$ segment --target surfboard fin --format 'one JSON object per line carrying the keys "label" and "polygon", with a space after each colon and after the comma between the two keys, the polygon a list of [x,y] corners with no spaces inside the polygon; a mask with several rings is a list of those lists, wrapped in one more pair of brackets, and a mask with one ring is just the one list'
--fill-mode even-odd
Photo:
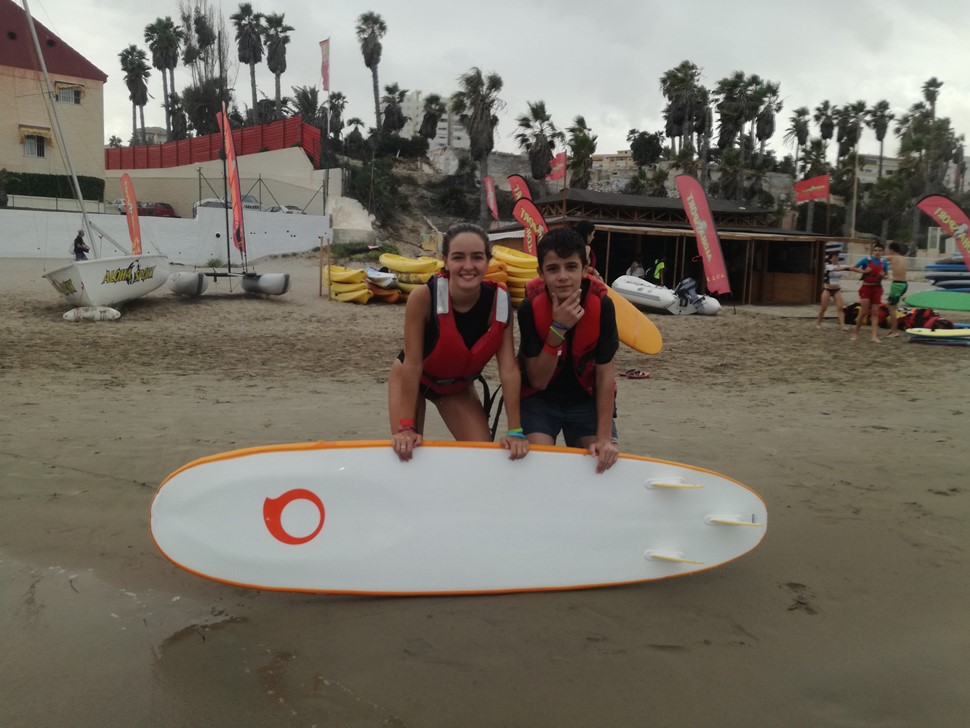
{"label": "surfboard fin", "polygon": [[652,560],[656,560],[675,563],[679,563],[699,565],[703,565],[704,562],[697,561],[684,558],[681,552],[650,550],[645,551],[645,558]]}
{"label": "surfboard fin", "polygon": [[740,515],[732,514],[734,515],[707,515],[704,520],[707,525],[720,525],[750,527],[764,527],[765,524],[752,521],[744,521]]}
{"label": "surfboard fin", "polygon": [[646,481],[645,486],[649,489],[697,489],[702,488],[705,486],[685,483],[679,478],[674,477],[662,480],[652,479]]}

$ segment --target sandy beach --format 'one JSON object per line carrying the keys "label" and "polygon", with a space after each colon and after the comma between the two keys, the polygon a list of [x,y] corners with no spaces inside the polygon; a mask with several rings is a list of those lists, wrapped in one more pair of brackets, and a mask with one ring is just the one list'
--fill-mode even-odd
{"label": "sandy beach", "polygon": [[[646,357],[622,348],[616,366],[650,370],[650,380],[620,380],[618,425],[623,450],[717,470],[756,489],[767,502],[770,526],[762,547],[734,563],[696,576],[626,587],[573,592],[475,597],[376,598],[259,592],[213,583],[177,569],[156,550],[148,530],[149,505],[159,482],[190,460],[236,448],[276,443],[387,438],[385,381],[389,363],[401,346],[404,306],[342,304],[319,298],[316,258],[291,257],[262,262],[259,271],[290,271],[294,289],[278,299],[258,299],[214,285],[200,300],[180,300],[164,289],[128,306],[119,322],[71,325],[60,318],[66,307],[42,276],[40,260],[0,260],[0,629],[0,722],[1,726],[381,726],[388,727],[597,726],[965,726],[970,712],[970,490],[964,434],[970,414],[970,347],[917,346],[898,340],[851,342],[831,317],[817,331],[812,307],[728,307],[717,317],[653,316],[666,341],[661,356]],[[441,421],[432,414],[427,437],[446,439]]]}

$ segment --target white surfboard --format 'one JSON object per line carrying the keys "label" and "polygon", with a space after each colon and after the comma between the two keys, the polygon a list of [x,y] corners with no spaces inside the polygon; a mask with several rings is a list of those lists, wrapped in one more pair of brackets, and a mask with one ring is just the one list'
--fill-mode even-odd
{"label": "white surfboard", "polygon": [[163,482],[151,503],[151,534],[162,553],[176,565],[204,578],[257,589],[329,593],[394,594],[492,593],[590,588],[661,579],[698,572],[730,562],[755,548],[766,534],[766,505],[754,490],[721,475],[682,464],[623,454],[607,473],[596,474],[596,460],[581,450],[535,446],[525,459],[512,462],[499,446],[488,443],[427,442],[416,450],[413,461],[400,463],[388,442],[366,441],[283,445],[229,452],[189,463]]}

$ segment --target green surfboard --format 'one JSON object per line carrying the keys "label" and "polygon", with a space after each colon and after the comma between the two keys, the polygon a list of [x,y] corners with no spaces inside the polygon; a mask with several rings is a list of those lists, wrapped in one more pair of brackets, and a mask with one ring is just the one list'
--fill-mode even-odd
{"label": "green surfboard", "polygon": [[970,311],[970,293],[947,291],[923,291],[906,296],[905,301],[908,306],[930,308],[947,311]]}

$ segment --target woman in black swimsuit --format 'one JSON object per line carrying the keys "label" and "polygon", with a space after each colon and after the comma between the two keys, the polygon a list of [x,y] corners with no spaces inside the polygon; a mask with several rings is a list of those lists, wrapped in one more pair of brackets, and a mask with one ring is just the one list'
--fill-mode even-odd
{"label": "woman in black swimsuit", "polygon": [[839,264],[840,253],[835,251],[827,254],[827,259],[819,312],[817,318],[817,327],[821,329],[823,319],[830,300],[834,299],[841,330],[846,331],[844,305],[840,282],[844,271],[852,269],[848,266]]}

